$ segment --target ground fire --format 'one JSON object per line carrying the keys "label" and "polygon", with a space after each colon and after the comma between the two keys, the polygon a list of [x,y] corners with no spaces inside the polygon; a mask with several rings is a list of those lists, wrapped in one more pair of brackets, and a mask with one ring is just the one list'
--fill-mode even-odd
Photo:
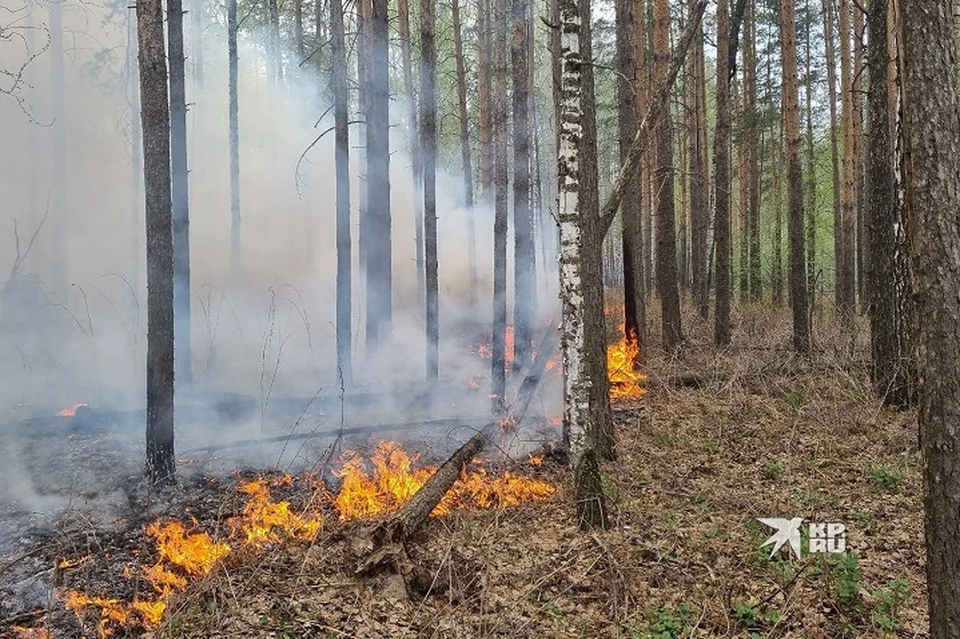
{"label": "ground fire", "polygon": [[607,355],[608,377],[610,384],[610,398],[614,401],[626,401],[640,399],[647,391],[643,386],[646,375],[637,371],[636,361],[640,351],[636,340],[621,337],[618,342],[607,347]]}
{"label": "ground fire", "polygon": [[[154,591],[150,596],[139,596],[130,601],[74,590],[65,590],[60,594],[66,605],[82,619],[94,621],[99,637],[107,637],[124,628],[152,629],[159,625],[171,598],[186,589],[190,582],[207,574],[236,549],[261,550],[271,544],[313,539],[323,528],[323,513],[333,513],[338,520],[362,519],[385,515],[397,511],[430,477],[436,468],[417,464],[418,457],[408,453],[396,442],[380,442],[368,461],[352,450],[341,455],[337,476],[342,483],[335,495],[320,481],[309,475],[300,478],[289,475],[240,482],[235,489],[246,499],[241,512],[227,521],[229,537],[219,541],[194,522],[190,525],[176,519],[158,519],[143,529],[151,539],[158,559],[151,566],[141,566],[141,575]],[[443,516],[456,510],[503,508],[548,498],[556,488],[548,482],[512,472],[494,473],[477,462],[461,474],[460,478],[430,515]],[[315,496],[306,512],[297,513],[288,501],[275,501],[271,496],[271,488],[291,486],[297,482],[308,482],[307,490]],[[58,567],[65,570],[87,562],[89,557],[59,560]],[[44,637],[42,628],[21,628],[18,637]],[[542,465],[543,457],[530,455],[529,466]],[[137,577],[134,570],[124,569],[128,580]]]}

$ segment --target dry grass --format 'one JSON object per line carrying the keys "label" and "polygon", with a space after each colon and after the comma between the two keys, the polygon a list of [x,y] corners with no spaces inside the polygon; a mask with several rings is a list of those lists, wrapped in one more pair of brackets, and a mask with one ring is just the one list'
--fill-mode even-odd
{"label": "dry grass", "polygon": [[[603,468],[613,514],[613,529],[600,533],[580,532],[574,525],[568,478],[563,467],[545,469],[562,487],[551,500],[513,510],[470,513],[433,520],[410,550],[418,566],[417,588],[409,594],[395,576],[359,577],[352,572],[364,549],[357,546],[359,524],[330,523],[311,545],[283,545],[264,555],[235,558],[180,597],[158,637],[614,637],[670,639],[684,637],[925,637],[926,599],[923,574],[922,501],[914,414],[886,411],[870,393],[865,362],[865,334],[840,336],[827,316],[818,318],[817,355],[805,362],[789,353],[789,324],[785,314],[744,307],[736,312],[736,346],[718,356],[709,346],[712,327],[685,316],[690,345],[681,359],[650,353],[650,392],[638,406],[618,406],[619,456]],[[755,517],[796,517],[848,525],[847,556],[808,555],[794,560],[783,551],[771,560],[759,546],[770,532]],[[679,387],[673,382],[696,374],[698,387]]]}

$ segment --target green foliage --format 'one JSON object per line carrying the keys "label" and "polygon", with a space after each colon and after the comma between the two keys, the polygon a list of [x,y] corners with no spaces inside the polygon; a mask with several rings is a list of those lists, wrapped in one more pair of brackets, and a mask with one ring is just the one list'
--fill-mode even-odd
{"label": "green foliage", "polygon": [[788,406],[795,409],[799,409],[806,404],[806,399],[805,395],[797,391],[792,391],[785,396],[784,400]]}
{"label": "green foliage", "polygon": [[631,638],[636,639],[678,639],[682,636],[685,629],[694,618],[696,614],[696,607],[682,601],[676,608],[666,605],[661,606],[647,613],[647,622],[631,630]]}
{"label": "green foliage", "polygon": [[827,566],[827,573],[838,601],[844,608],[853,609],[859,604],[862,588],[861,584],[862,574],[859,564],[859,556],[855,552],[839,555],[824,555]]}
{"label": "green foliage", "polygon": [[877,602],[872,620],[875,627],[888,631],[895,631],[899,624],[898,620],[900,609],[912,596],[907,583],[902,580],[892,580],[888,582],[887,587],[877,590],[872,593]]}
{"label": "green foliage", "polygon": [[781,617],[780,612],[774,609],[762,610],[759,605],[742,600],[736,600],[734,604],[733,614],[735,619],[746,629],[750,631],[754,631],[768,626],[772,626],[778,623]]}
{"label": "green foliage", "polygon": [[784,464],[777,460],[769,460],[763,464],[762,475],[765,479],[772,480],[780,479],[782,477],[786,474],[786,468]]}
{"label": "green foliage", "polygon": [[898,494],[900,490],[901,475],[899,471],[885,466],[875,466],[871,464],[868,468],[869,477],[871,485],[878,489],[891,494]]}

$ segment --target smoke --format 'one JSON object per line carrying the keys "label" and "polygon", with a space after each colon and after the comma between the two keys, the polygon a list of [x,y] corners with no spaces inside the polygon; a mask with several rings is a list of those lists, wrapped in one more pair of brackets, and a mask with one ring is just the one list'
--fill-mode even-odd
{"label": "smoke", "polygon": [[[317,121],[331,103],[326,81],[309,65],[286,65],[284,81],[278,85],[268,78],[263,34],[244,29],[240,39],[240,145],[242,228],[242,273],[231,273],[227,101],[227,50],[223,16],[205,15],[203,86],[187,75],[194,393],[177,398],[183,408],[230,395],[246,407],[240,416],[199,408],[178,411],[178,450],[269,434],[439,419],[484,419],[490,409],[486,380],[490,362],[469,354],[491,322],[492,211],[482,204],[475,208],[479,306],[469,305],[468,239],[459,162],[438,174],[441,383],[419,401],[425,370],[424,312],[418,299],[414,234],[414,193],[401,98],[391,100],[391,195],[394,293],[391,348],[373,358],[364,349],[365,280],[358,261],[358,204],[364,169],[358,160],[358,127],[351,126],[353,277],[352,295],[355,378],[367,400],[342,402],[335,361],[335,198],[332,130],[332,113]],[[125,411],[124,451],[139,460],[145,397],[146,301],[142,188],[132,158],[133,115],[129,100],[135,79],[127,52],[127,9],[67,2],[63,5],[65,72],[63,119],[56,121],[45,7],[13,9],[17,19],[36,23],[35,42],[19,55],[38,56],[24,67],[24,105],[0,95],[0,279],[0,404],[20,415],[52,415],[58,408],[84,401],[95,411]],[[19,499],[37,501],[40,493],[25,482],[23,464],[3,463],[0,480]],[[52,265],[58,256],[66,259],[67,287],[59,292],[51,279]],[[66,176],[57,184],[53,153],[59,135],[64,143]],[[22,259],[31,234],[38,228],[37,241],[14,277],[16,227]],[[276,463],[278,449],[265,447],[243,459],[252,463]],[[0,68],[19,65],[4,48]],[[65,250],[54,243],[55,229],[67,235]],[[433,439],[463,436],[448,429]],[[470,378],[481,378],[479,390],[470,389]],[[14,419],[5,435],[18,437]],[[62,211],[49,208],[62,200]]]}

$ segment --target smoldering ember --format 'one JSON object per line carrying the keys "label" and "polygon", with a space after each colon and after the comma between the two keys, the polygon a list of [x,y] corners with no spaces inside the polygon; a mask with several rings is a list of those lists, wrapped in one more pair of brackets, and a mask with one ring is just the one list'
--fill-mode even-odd
{"label": "smoldering ember", "polygon": [[0,637],[23,639],[132,637],[769,638],[960,637],[960,162],[960,46],[953,2],[733,0],[265,0],[9,1],[0,10]]}

